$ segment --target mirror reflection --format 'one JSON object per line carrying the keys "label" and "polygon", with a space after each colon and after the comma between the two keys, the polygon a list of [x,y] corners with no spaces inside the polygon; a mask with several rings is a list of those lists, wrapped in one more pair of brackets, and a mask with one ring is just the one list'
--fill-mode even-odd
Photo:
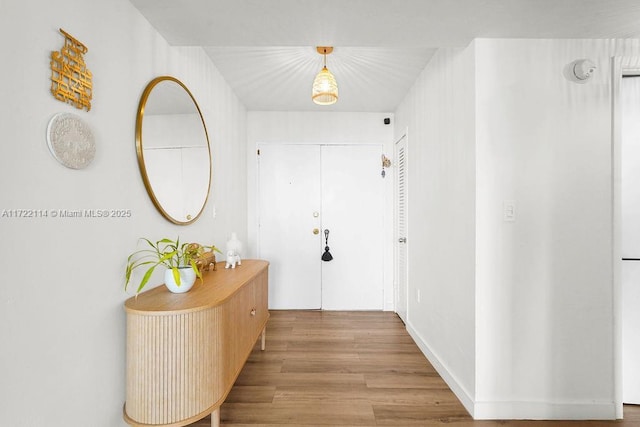
{"label": "mirror reflection", "polygon": [[166,219],[177,224],[188,224],[196,220],[202,212],[208,198],[211,178],[211,161],[207,131],[199,108],[192,94],[183,83],[173,77],[163,76],[155,79],[148,84],[140,100],[136,126],[136,145],[141,173],[148,192],[155,206]]}

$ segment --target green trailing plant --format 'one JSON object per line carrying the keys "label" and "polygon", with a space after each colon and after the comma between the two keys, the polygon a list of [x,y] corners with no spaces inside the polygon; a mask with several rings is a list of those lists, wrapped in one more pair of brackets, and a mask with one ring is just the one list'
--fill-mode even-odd
{"label": "green trailing plant", "polygon": [[180,279],[179,268],[192,268],[200,280],[202,280],[202,274],[196,263],[197,259],[207,250],[223,253],[218,248],[213,245],[209,246],[202,245],[198,243],[181,243],[179,239],[173,240],[164,238],[154,243],[150,240],[146,238],[139,238],[146,243],[148,247],[133,252],[127,259],[125,289],[126,291],[131,280],[133,271],[140,268],[147,268],[137,288],[136,294],[140,293],[150,279],[156,268],[161,265],[171,270],[176,284],[180,287]]}

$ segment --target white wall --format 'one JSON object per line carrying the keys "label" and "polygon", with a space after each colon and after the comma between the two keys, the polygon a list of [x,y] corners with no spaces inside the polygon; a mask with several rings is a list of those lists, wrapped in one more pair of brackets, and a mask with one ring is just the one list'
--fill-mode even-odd
{"label": "white wall", "polygon": [[[393,115],[377,113],[291,112],[267,112],[253,111],[248,113],[247,124],[248,212],[248,234],[249,256],[256,256],[257,238],[257,157],[256,152],[258,144],[279,143],[318,144],[381,144],[389,157],[393,152]],[[385,310],[393,310],[393,247],[392,243],[393,231],[391,226],[393,213],[393,179],[389,179],[393,174],[389,173],[385,182],[385,203],[384,222],[390,226],[385,229],[384,245],[380,258],[384,263],[384,280]],[[382,121],[387,117],[391,118],[391,125],[385,125]]]}
{"label": "white wall", "polygon": [[[475,171],[474,51],[473,44],[470,48],[438,50],[396,112],[395,140],[399,139],[408,128],[408,236],[409,266],[408,315],[407,328],[422,349],[468,409],[472,410],[475,386]],[[417,291],[422,295],[418,302]]]}
{"label": "white wall", "polygon": [[[4,209],[130,209],[133,217],[124,219],[56,218],[0,218],[2,281],[0,301],[0,424],[15,426],[123,426],[125,330],[123,274],[127,254],[135,249],[138,237],[179,237],[223,245],[233,229],[241,239],[246,239],[246,111],[200,48],[171,48],[126,0],[60,0],[39,3],[37,14],[29,2],[6,1],[2,3],[0,34],[4,40],[2,76],[3,90],[0,155],[0,215]],[[208,127],[214,165],[214,182],[207,210],[194,225],[177,227],[160,217],[145,192],[136,161],[134,133],[137,104],[146,84],[155,76],[169,74],[182,80],[198,100]],[[89,47],[85,58],[94,77],[93,107],[89,113],[55,100],[50,93],[49,55],[52,50],[59,50],[64,40],[57,28],[65,29]],[[56,112],[72,112],[82,117],[92,128],[98,145],[95,160],[86,170],[70,170],[57,163],[49,153],[44,135],[48,121]],[[217,207],[217,218],[213,220],[212,207]]]}
{"label": "white wall", "polygon": [[[477,40],[478,250],[477,307],[478,324],[477,339],[477,417],[615,418],[614,306],[612,252],[612,189],[611,56],[634,50],[631,44],[605,40]],[[577,84],[564,77],[566,65],[579,58],[590,58],[598,67],[594,76],[587,84]],[[516,221],[503,221],[503,203],[506,199],[516,204]]]}
{"label": "white wall", "polygon": [[[611,98],[612,94],[611,56],[638,56],[638,41],[592,40],[480,40],[474,41],[467,49],[438,51],[396,112],[396,138],[408,126],[409,150],[410,304],[408,318],[409,330],[475,418],[615,418],[619,413],[615,320],[614,241]],[[590,58],[598,67],[593,79],[582,85],[566,79],[567,65],[579,58]],[[504,221],[505,205],[515,205],[515,221]],[[457,221],[439,215],[436,209],[446,209]],[[416,302],[416,290],[421,289],[422,302]]]}

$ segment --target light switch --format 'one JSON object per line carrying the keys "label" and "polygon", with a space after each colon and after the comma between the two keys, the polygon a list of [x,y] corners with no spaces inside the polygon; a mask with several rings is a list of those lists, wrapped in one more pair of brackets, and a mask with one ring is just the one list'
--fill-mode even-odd
{"label": "light switch", "polygon": [[514,222],[516,219],[516,206],[515,201],[511,200],[506,200],[504,201],[503,202],[503,220],[506,222]]}

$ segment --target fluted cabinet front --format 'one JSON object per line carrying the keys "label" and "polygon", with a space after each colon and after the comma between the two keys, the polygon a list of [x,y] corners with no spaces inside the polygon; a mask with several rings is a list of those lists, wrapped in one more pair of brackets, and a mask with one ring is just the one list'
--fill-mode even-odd
{"label": "fluted cabinet front", "polygon": [[127,321],[127,396],[127,415],[139,423],[150,424],[172,424],[207,411],[223,395],[218,377],[221,371],[220,359],[216,357],[219,332],[217,327],[220,323],[218,308],[178,315],[160,316],[129,315]]}
{"label": "fluted cabinet front", "polygon": [[127,348],[125,420],[132,425],[185,425],[204,417],[222,404],[268,320],[267,299],[267,262],[247,260],[233,272],[222,270],[207,273],[205,281],[186,294],[171,294],[162,289],[154,289],[127,302]]}

